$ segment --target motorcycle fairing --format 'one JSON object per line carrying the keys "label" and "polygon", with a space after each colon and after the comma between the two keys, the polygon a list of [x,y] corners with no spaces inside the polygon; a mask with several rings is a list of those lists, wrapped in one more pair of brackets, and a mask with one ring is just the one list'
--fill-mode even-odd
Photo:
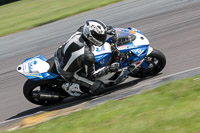
{"label": "motorcycle fairing", "polygon": [[101,68],[105,66],[109,60],[111,55],[111,53],[106,53],[104,54],[95,56],[95,69],[97,69]]}
{"label": "motorcycle fairing", "polygon": [[22,74],[29,79],[36,80],[42,80],[56,78],[60,75],[58,75],[54,74],[50,72],[48,72],[48,71],[50,67],[49,63],[45,62],[48,60],[43,57],[44,56],[39,55],[34,57],[28,58],[22,63],[24,64],[22,64],[17,67],[17,71]]}
{"label": "motorcycle fairing", "polygon": [[95,68],[96,70],[101,68],[105,66],[109,60],[111,56],[112,50],[111,52],[111,47],[109,43],[105,42],[104,45],[103,45],[100,47],[96,46],[94,47],[95,49],[93,51],[95,58]]}

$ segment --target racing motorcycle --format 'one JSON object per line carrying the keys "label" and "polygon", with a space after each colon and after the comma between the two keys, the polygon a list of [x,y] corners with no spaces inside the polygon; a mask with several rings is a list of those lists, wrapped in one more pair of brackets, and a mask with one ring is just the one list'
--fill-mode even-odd
{"label": "racing motorcycle", "polygon": [[[93,52],[95,56],[95,66],[96,70],[101,68],[114,62],[119,62],[121,68],[116,72],[111,72],[97,79],[101,81],[107,86],[115,85],[121,83],[129,77],[143,78],[155,75],[162,71],[166,64],[166,59],[164,54],[160,51],[152,48],[149,44],[149,40],[138,30],[132,27],[126,28],[113,28],[113,36],[108,38],[106,42],[100,47],[95,46],[95,48]],[[48,105],[60,102],[64,99],[70,96],[79,96],[85,93],[89,93],[89,89],[82,86],[74,92],[72,87],[71,93],[66,92],[62,87],[63,83],[67,82],[57,73],[55,63],[53,58],[47,59],[40,55],[26,59],[22,64],[17,67],[17,71],[29,79],[25,83],[23,89],[23,93],[26,99],[31,102],[35,104],[42,105]]]}

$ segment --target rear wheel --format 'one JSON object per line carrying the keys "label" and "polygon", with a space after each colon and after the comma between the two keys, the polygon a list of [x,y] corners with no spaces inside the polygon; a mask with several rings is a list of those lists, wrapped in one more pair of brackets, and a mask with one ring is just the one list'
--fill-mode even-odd
{"label": "rear wheel", "polygon": [[166,64],[166,58],[165,56],[161,51],[154,49],[147,57],[146,56],[144,61],[146,61],[144,62],[148,64],[148,69],[146,69],[140,66],[138,70],[134,71],[128,75],[132,76],[130,77],[144,78],[149,76],[153,76],[157,74],[161,71],[162,71]]}
{"label": "rear wheel", "polygon": [[[60,95],[61,92],[55,90],[59,87],[58,86],[57,84],[48,83],[47,81],[36,81],[30,80],[28,79],[25,83],[23,89],[23,93],[26,99],[32,103],[40,105],[49,105],[61,102],[65,97]],[[43,96],[44,97],[40,97],[39,94],[42,94]],[[49,98],[45,99],[45,96]],[[62,89],[59,90],[62,91]],[[65,92],[62,93],[65,94]]]}

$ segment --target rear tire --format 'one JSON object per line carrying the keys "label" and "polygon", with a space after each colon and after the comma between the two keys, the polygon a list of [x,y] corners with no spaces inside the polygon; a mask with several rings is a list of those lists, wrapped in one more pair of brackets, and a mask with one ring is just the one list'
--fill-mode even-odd
{"label": "rear tire", "polygon": [[139,69],[136,73],[134,70],[134,72],[129,74],[129,76],[139,78],[144,78],[149,76],[153,76],[157,74],[162,71],[166,64],[166,59],[165,55],[160,51],[155,49],[146,57],[145,58],[146,63],[150,66],[149,67],[147,70],[141,67]]}
{"label": "rear tire", "polygon": [[41,86],[47,84],[47,82],[43,81],[35,81],[28,79],[25,83],[23,89],[23,93],[26,99],[32,103],[39,105],[49,105],[61,102],[64,98],[59,98],[55,100],[49,100],[41,99],[37,99],[33,97],[33,93],[34,89],[38,87],[39,88],[41,88]]}

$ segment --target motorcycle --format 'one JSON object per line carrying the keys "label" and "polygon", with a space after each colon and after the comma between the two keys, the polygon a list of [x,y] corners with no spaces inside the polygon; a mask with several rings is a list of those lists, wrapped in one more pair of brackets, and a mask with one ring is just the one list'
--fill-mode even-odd
{"label": "motorcycle", "polygon": [[[116,72],[111,72],[97,79],[101,81],[107,86],[116,85],[124,81],[129,77],[143,78],[155,75],[162,71],[166,64],[166,59],[164,54],[160,51],[152,48],[149,44],[149,40],[138,30],[132,27],[126,28],[113,28],[114,36],[108,38],[106,42],[100,47],[95,46],[95,48],[93,52],[95,56],[95,66],[96,70],[101,68],[114,62],[119,62],[121,68]],[[23,93],[26,99],[31,102],[35,104],[42,105],[49,105],[61,102],[61,101],[70,96],[80,96],[85,93],[89,93],[89,89],[80,85],[80,90],[73,93],[67,93],[62,87],[63,83],[67,82],[60,76],[56,70],[55,62],[53,58],[47,60],[47,59],[40,55],[26,59],[22,64],[17,67],[17,71],[23,75],[28,78],[23,87]]]}

